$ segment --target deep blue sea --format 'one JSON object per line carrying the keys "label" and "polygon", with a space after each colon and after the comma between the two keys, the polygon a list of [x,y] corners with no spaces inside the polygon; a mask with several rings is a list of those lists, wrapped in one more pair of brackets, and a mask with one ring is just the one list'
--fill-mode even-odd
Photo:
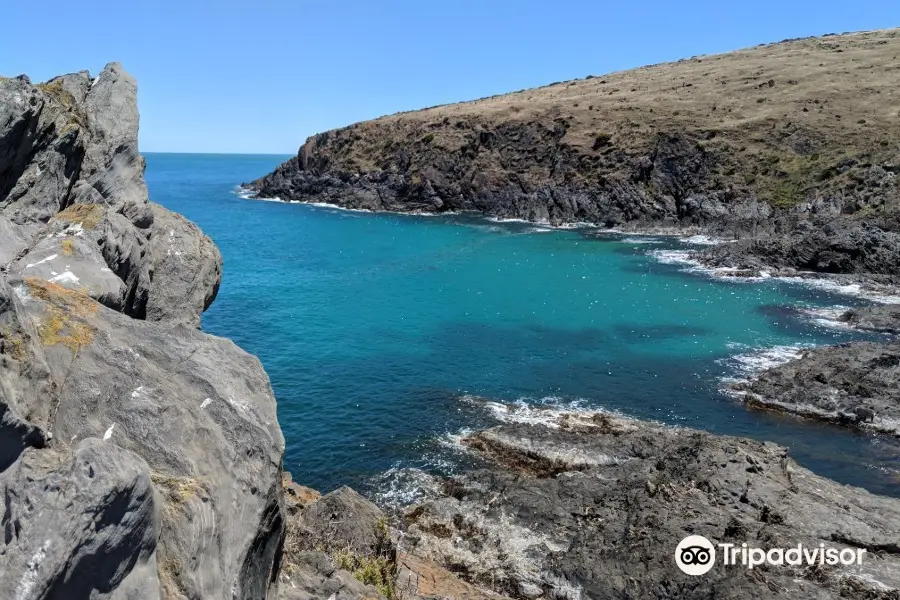
{"label": "deep blue sea", "polygon": [[266,174],[287,156],[147,154],[147,179],[152,199],[194,220],[218,245],[225,259],[223,283],[217,301],[202,319],[205,331],[229,338],[261,359],[271,378],[287,445],[285,466],[298,482],[327,491],[345,483],[375,495],[397,490],[414,468],[443,474],[465,466],[466,458],[451,442],[454,433],[495,423],[495,412],[466,395],[484,396],[520,406],[601,407],[624,414],[784,444],[800,463],[825,476],[882,493],[900,495],[900,457],[895,446],[879,438],[785,416],[747,410],[737,400],[720,392],[723,378],[737,377],[798,345],[835,343],[859,337],[815,317],[815,309],[858,304],[858,299],[817,288],[771,280],[756,283],[716,280],[659,259],[691,246],[675,239],[598,234],[590,229],[552,230],[522,223],[500,223],[473,216],[430,217],[352,212],[325,207],[243,199],[236,194],[238,184]]}

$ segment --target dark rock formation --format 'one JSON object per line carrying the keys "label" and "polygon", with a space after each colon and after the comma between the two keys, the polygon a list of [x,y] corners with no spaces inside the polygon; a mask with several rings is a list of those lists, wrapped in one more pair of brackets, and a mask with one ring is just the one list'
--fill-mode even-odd
{"label": "dark rock formation", "polygon": [[200,313],[213,301],[220,281],[221,259],[215,245],[190,222],[148,202],[143,161],[137,150],[138,119],[135,80],[113,63],[93,81],[87,73],[68,75],[34,86],[26,78],[0,79],[0,472],[0,528],[0,597],[21,600],[44,598],[190,598],[255,599],[275,597],[284,533],[284,514],[281,468],[284,442],[277,422],[273,392],[259,361],[230,342],[199,332]]}
{"label": "dark rock formation", "polygon": [[385,596],[393,600],[396,576],[396,550],[387,526],[387,519],[380,509],[349,488],[344,487],[309,502],[298,500],[293,508],[289,508],[290,517],[288,521],[279,599],[301,600],[337,598],[347,600],[366,598],[377,599]]}
{"label": "dark rock formation", "polygon": [[769,369],[756,376],[750,382],[735,384],[735,390],[741,393],[746,403],[753,407],[791,413],[811,418],[900,436],[900,342],[893,341],[885,343],[862,342],[806,350],[802,357]]}
{"label": "dark rock formation", "polygon": [[788,235],[743,240],[711,247],[696,253],[692,256],[709,267],[724,267],[756,271],[803,271],[827,274],[847,274],[862,275],[877,282],[896,285],[900,282],[900,235],[875,226],[844,219],[825,222],[804,221]]}
{"label": "dark rock formation", "polygon": [[[880,497],[818,477],[795,463],[780,446],[625,419],[604,414],[560,416],[548,426],[510,424],[471,435],[464,442],[490,462],[488,467],[447,481],[440,496],[406,511],[405,550],[431,559],[472,581],[519,598],[894,598],[900,588],[900,500]],[[771,566],[749,570],[743,566],[723,566],[719,548],[714,568],[704,576],[688,576],[677,568],[674,557],[677,544],[688,535],[702,535],[717,543],[744,543],[764,549],[825,546],[868,551],[861,566]]]}
{"label": "dark rock formation", "polygon": [[900,334],[900,306],[891,304],[884,304],[857,308],[849,310],[840,316],[839,320],[861,330],[893,334]]}

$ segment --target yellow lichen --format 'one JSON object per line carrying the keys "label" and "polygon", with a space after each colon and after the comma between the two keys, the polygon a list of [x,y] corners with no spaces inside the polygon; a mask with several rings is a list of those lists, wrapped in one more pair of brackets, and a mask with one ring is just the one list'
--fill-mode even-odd
{"label": "yellow lichen", "polygon": [[105,216],[105,210],[103,206],[98,204],[73,204],[56,215],[56,219],[74,224],[79,222],[84,229],[94,229]]}
{"label": "yellow lichen", "polygon": [[55,79],[51,81],[39,84],[36,87],[45,93],[44,94],[64,108],[69,114],[69,119],[66,127],[73,126],[81,127],[85,126],[86,118],[81,108],[73,95],[64,89],[62,79]]}
{"label": "yellow lichen", "polygon": [[192,477],[181,477],[157,473],[151,473],[151,479],[163,495],[166,503],[166,510],[170,516],[179,511],[193,498],[198,496],[202,493],[203,487],[198,480]]}
{"label": "yellow lichen", "polygon": [[85,320],[97,312],[98,304],[90,298],[84,290],[72,290],[60,285],[37,278],[31,277],[24,279],[31,295],[47,303],[47,314],[38,326],[38,335],[42,344],[47,347],[63,344],[77,354],[79,349],[92,343],[95,329]]}
{"label": "yellow lichen", "polygon": [[61,242],[61,250],[62,254],[69,256],[74,253],[74,242],[70,239],[66,239]]}

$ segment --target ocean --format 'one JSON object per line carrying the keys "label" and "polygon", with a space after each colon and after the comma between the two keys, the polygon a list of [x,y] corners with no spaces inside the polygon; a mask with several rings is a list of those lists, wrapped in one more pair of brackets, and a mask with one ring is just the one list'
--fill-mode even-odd
{"label": "ocean", "polygon": [[900,496],[900,454],[887,439],[782,415],[748,410],[737,399],[721,391],[725,383],[795,354],[803,346],[836,343],[868,337],[838,326],[830,319],[840,308],[861,304],[862,299],[828,288],[769,279],[751,282],[715,279],[680,262],[685,252],[707,241],[604,233],[589,228],[553,229],[520,222],[499,222],[472,215],[418,216],[353,212],[322,206],[242,199],[237,185],[264,175],[287,156],[146,154],[150,198],[196,222],[218,245],[225,260],[223,284],[216,302],[203,317],[203,330],[229,339],[259,357],[271,378],[286,443],[285,467],[299,483],[325,491],[347,484],[387,503],[415,500],[422,474],[447,475],[468,467],[472,459],[457,443],[460,433],[511,419],[535,419],[534,407],[580,410],[600,408],[631,416],[783,444],[799,463],[825,476],[879,493]]}

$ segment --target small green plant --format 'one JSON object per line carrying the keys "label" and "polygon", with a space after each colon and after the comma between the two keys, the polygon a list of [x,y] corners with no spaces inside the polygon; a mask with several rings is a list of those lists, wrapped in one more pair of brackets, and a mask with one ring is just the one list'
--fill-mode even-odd
{"label": "small green plant", "polygon": [[373,524],[376,541],[372,556],[361,556],[348,548],[337,551],[333,556],[333,564],[338,568],[350,572],[357,580],[366,585],[373,585],[388,600],[398,600],[396,585],[397,568],[391,557],[391,542],[389,526],[387,518],[381,517]]}
{"label": "small green plant", "polygon": [[791,181],[783,181],[775,184],[772,190],[772,195],[770,203],[774,206],[780,208],[791,208],[802,202],[803,196],[798,185]]}
{"label": "small green plant", "polygon": [[433,141],[435,137],[433,133],[429,133],[427,134],[421,138],[421,142],[424,144],[429,144]]}
{"label": "small green plant", "polygon": [[335,553],[333,559],[334,567],[350,572],[354,578],[366,585],[371,585],[377,588],[382,595],[389,600],[397,600],[396,581],[396,565],[386,557],[362,557],[347,549]]}

